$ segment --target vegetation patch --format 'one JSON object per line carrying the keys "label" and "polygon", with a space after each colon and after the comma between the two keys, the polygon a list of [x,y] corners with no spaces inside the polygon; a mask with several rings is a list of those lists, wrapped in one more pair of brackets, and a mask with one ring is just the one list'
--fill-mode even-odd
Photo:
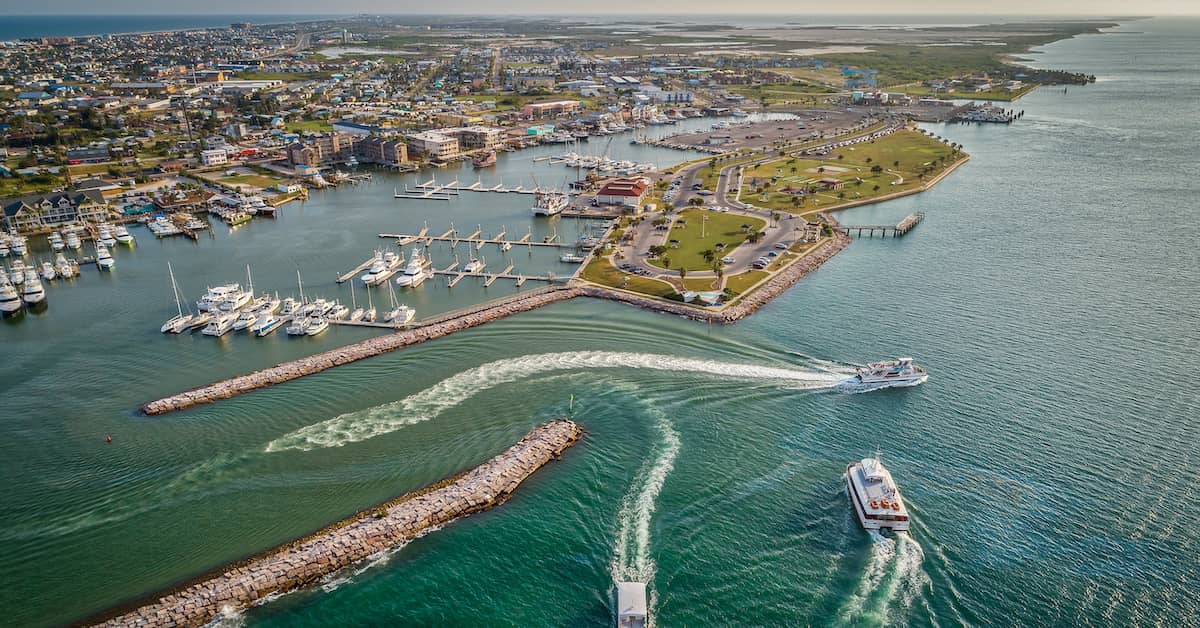
{"label": "vegetation patch", "polygon": [[667,269],[683,268],[687,270],[712,271],[714,261],[731,254],[734,249],[766,226],[765,221],[754,217],[699,209],[689,209],[683,211],[676,217],[668,233],[666,243],[659,248],[651,247],[651,252],[660,251],[659,257],[650,260],[651,264]]}

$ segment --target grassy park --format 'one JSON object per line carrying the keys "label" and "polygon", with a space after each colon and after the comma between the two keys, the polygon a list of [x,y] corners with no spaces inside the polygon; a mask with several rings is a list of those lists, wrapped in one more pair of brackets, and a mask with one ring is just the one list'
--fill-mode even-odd
{"label": "grassy park", "polygon": [[739,245],[748,239],[749,235],[763,229],[766,225],[765,221],[753,217],[698,209],[686,209],[677,216],[666,237],[666,251],[662,256],[650,260],[651,264],[664,268],[706,271],[712,269],[712,261],[705,258],[705,251],[712,251],[715,260],[729,254]]}
{"label": "grassy park", "polygon": [[663,298],[673,298],[677,293],[676,289],[666,282],[630,274],[623,272],[612,265],[606,257],[596,256],[591,259],[581,274],[581,278],[595,283],[612,287],[626,289],[652,296]]}

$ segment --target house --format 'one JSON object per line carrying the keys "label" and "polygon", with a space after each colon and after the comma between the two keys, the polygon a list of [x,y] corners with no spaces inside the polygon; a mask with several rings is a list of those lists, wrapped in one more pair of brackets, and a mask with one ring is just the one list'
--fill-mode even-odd
{"label": "house", "polygon": [[14,232],[28,232],[72,222],[102,222],[108,219],[109,207],[99,190],[87,190],[83,191],[52,193],[2,199],[4,225],[7,230]]}
{"label": "house", "polygon": [[617,178],[607,183],[596,193],[596,200],[598,204],[616,205],[634,208],[639,206],[649,188],[648,181],[644,178]]}
{"label": "house", "polygon": [[214,148],[201,151],[200,156],[202,165],[207,166],[212,166],[226,164],[228,161],[228,155],[225,149],[221,148]]}

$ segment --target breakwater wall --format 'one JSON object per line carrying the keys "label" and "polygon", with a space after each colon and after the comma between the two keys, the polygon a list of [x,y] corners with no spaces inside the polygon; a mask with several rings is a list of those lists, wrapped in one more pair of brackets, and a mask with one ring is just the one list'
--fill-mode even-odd
{"label": "breakwater wall", "polygon": [[111,613],[92,623],[107,626],[202,626],[222,614],[247,608],[270,596],[311,585],[328,575],[414,538],[430,528],[502,504],[523,481],[551,460],[557,459],[582,436],[582,428],[572,421],[561,419],[540,425],[503,453],[458,476],[361,512],[298,541],[280,547],[222,570],[219,574],[149,598],[149,603]]}
{"label": "breakwater wall", "polygon": [[361,341],[356,343],[186,391],[143,404],[139,410],[148,415],[157,415],[223,399],[288,381],[334,367],[375,356],[473,327],[514,314],[535,309],[551,303],[573,298],[579,294],[577,289],[568,287],[551,287],[425,324],[418,327]]}

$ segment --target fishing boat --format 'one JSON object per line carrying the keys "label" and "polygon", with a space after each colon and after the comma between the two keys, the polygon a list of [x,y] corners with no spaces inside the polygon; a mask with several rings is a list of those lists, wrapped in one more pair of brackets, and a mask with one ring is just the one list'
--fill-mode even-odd
{"label": "fishing boat", "polygon": [[18,259],[19,260],[14,261],[9,270],[10,281],[15,285],[23,285],[27,269],[23,261]]}
{"label": "fishing boat", "polygon": [[247,329],[258,321],[261,315],[254,309],[245,309],[237,317],[233,325],[233,330],[238,331]]}
{"label": "fishing boat", "polygon": [[328,314],[328,318],[332,320],[343,320],[349,315],[350,309],[343,305],[335,302],[333,307]]}
{"label": "fishing boat", "polygon": [[903,357],[896,360],[870,363],[866,367],[858,368],[855,378],[860,383],[883,387],[900,387],[913,386],[923,383],[928,379],[928,375],[924,369],[913,364],[913,358]]}
{"label": "fishing boat", "polygon": [[905,531],[909,529],[909,518],[906,506],[890,473],[882,463],[878,451],[875,456],[866,458],[848,465],[846,471],[847,491],[861,525],[866,530],[889,529],[893,531]]}
{"label": "fishing boat", "polygon": [[289,297],[282,300],[279,312],[279,316],[289,317],[293,315],[298,308],[298,304],[296,300],[290,297]]}
{"label": "fishing boat", "polygon": [[429,262],[426,261],[417,247],[414,247],[413,252],[403,273],[397,278],[395,282],[398,286],[405,287],[416,287],[432,276],[432,272],[429,269]]}
{"label": "fishing boat", "polygon": [[135,243],[134,237],[124,225],[117,225],[114,231],[114,236],[117,242],[127,245],[131,245]]}
{"label": "fishing boat", "polygon": [[254,333],[260,337],[264,337],[272,333],[285,323],[285,319],[276,317],[274,315],[268,314],[264,318],[261,325],[257,325],[257,329],[252,329],[252,333]]}
{"label": "fishing boat", "polygon": [[553,216],[562,212],[569,205],[569,198],[567,194],[555,191],[539,191],[535,192],[535,201],[531,210],[534,216]]}
{"label": "fishing boat", "polygon": [[0,273],[0,312],[5,316],[10,316],[19,312],[23,306],[22,300],[14,285],[10,282],[7,275]]}
{"label": "fishing boat", "polygon": [[171,281],[173,293],[177,306],[177,315],[165,322],[159,330],[163,333],[180,333],[190,327],[193,317],[190,312],[186,316],[183,312],[183,305],[170,263],[168,261],[168,270]]}
{"label": "fishing boat", "polygon": [[305,328],[305,335],[311,336],[315,336],[320,334],[327,330],[329,326],[328,320],[322,316],[315,316],[308,319],[309,322]]}
{"label": "fishing boat", "polygon": [[582,255],[568,253],[560,256],[560,261],[564,263],[573,263],[577,264],[586,261],[586,257]]}
{"label": "fishing boat", "polygon": [[404,260],[393,252],[389,251],[385,253],[376,251],[374,260],[367,273],[361,276],[363,283],[369,286],[378,285],[385,282],[396,273],[403,261]]}
{"label": "fishing boat", "polygon": [[53,264],[49,262],[42,262],[40,266],[40,273],[43,280],[47,281],[51,281],[57,278],[57,272]]}
{"label": "fishing boat", "polygon": [[24,256],[28,253],[27,244],[27,240],[24,236],[15,235],[11,237],[9,244],[12,254],[19,256]]}
{"label": "fishing boat", "polygon": [[62,278],[67,278],[72,277],[78,274],[76,267],[61,253],[56,255],[55,266],[58,276]]}
{"label": "fishing boat", "polygon": [[114,246],[117,242],[112,232],[112,228],[106,224],[102,224],[97,227],[97,241],[107,246]]}
{"label": "fishing boat", "polygon": [[102,242],[96,242],[96,264],[98,269],[108,271],[112,269],[115,264],[115,261],[107,247]]}
{"label": "fishing boat", "polygon": [[479,169],[488,167],[496,164],[497,160],[497,155],[495,151],[488,151],[488,152],[473,159],[472,162],[474,168]]}
{"label": "fishing boat", "polygon": [[233,313],[221,313],[216,315],[202,330],[202,334],[212,336],[222,336],[233,330],[237,319],[237,315]]}
{"label": "fishing boat", "polygon": [[65,244],[61,235],[57,232],[53,232],[48,235],[48,242],[51,248],[55,252],[60,252],[64,250]]}
{"label": "fishing boat", "polygon": [[470,261],[463,267],[463,271],[469,273],[477,273],[483,271],[486,267],[486,262],[481,258],[477,258],[471,257]]}
{"label": "fishing boat", "polygon": [[64,242],[67,247],[73,250],[79,250],[82,246],[81,240],[75,231],[68,231],[64,239]]}
{"label": "fishing boat", "polygon": [[24,278],[22,294],[22,299],[28,306],[33,307],[45,302],[45,293],[42,283],[35,270],[31,269],[27,269]]}

